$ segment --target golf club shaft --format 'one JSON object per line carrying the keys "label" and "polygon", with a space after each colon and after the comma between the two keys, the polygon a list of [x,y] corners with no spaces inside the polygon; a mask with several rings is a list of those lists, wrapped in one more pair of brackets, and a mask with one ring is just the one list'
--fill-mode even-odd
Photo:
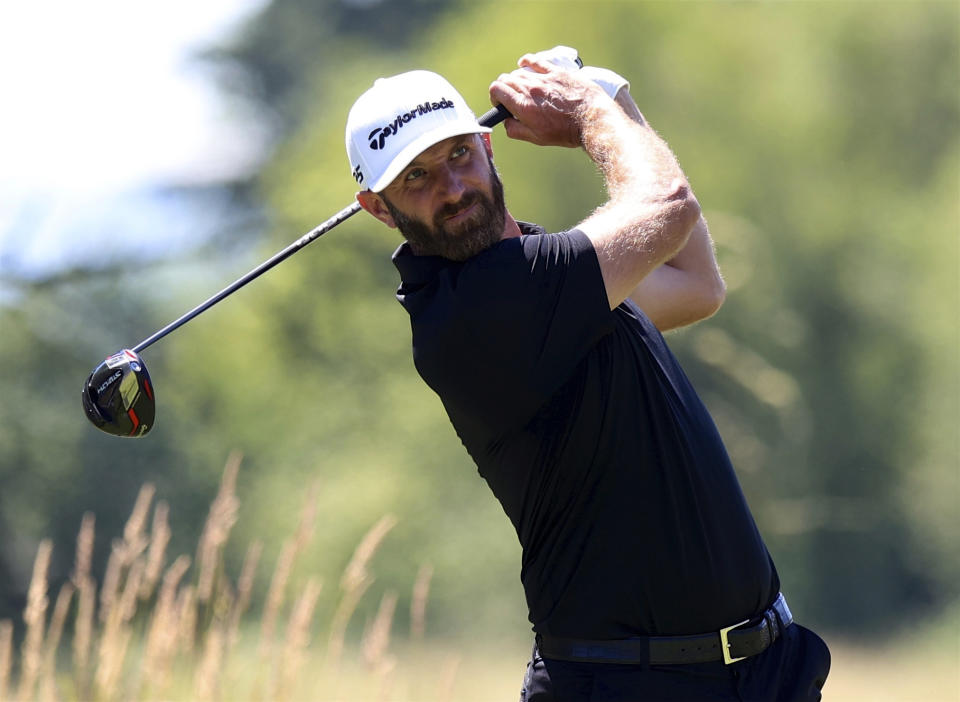
{"label": "golf club shaft", "polygon": [[[320,225],[298,239],[284,249],[196,307],[142,341],[131,349],[136,353],[140,352],[178,328],[286,259],[361,210],[359,202],[353,202]],[[480,125],[490,127],[495,126],[511,115],[502,105],[497,105],[478,119]]]}
{"label": "golf club shaft", "polygon": [[269,270],[359,211],[361,207],[358,202],[354,202],[320,225],[298,239],[287,247],[240,278],[233,283],[141,342],[131,349],[138,353],[200,314],[245,285]]}

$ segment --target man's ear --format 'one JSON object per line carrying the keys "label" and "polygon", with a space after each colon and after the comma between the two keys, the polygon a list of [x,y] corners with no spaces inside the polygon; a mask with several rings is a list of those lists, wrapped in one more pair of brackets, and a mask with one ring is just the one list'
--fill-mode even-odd
{"label": "man's ear", "polygon": [[356,198],[363,209],[388,226],[392,228],[396,228],[396,223],[389,210],[379,195],[369,190],[365,190],[357,193]]}
{"label": "man's ear", "polygon": [[490,133],[482,133],[480,135],[484,144],[486,151],[488,155],[492,160],[493,154],[492,142]]}

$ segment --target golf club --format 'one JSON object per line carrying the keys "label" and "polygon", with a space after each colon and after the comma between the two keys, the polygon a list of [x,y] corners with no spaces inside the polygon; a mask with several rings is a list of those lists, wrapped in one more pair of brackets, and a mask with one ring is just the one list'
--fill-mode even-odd
{"label": "golf club", "polygon": [[[361,210],[359,202],[354,202],[216,294],[130,349],[124,349],[110,356],[94,369],[85,382],[82,391],[82,402],[86,417],[100,430],[116,436],[137,438],[145,435],[152,429],[155,417],[155,392],[146,367],[139,353],[286,259]],[[511,115],[501,104],[479,117],[481,126],[493,127]]]}

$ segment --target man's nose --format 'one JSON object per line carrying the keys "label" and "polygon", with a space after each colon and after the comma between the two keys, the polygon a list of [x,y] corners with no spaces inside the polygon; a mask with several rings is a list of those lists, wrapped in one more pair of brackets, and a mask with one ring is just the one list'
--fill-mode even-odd
{"label": "man's nose", "polygon": [[460,175],[453,169],[448,166],[441,173],[437,184],[438,194],[444,201],[453,202],[459,201],[467,190],[466,185]]}

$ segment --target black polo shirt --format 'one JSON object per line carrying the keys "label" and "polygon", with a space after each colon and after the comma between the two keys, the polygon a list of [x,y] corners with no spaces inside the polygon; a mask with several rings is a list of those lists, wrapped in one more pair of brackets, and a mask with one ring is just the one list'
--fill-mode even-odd
{"label": "black polo shirt", "polygon": [[393,257],[403,280],[397,296],[411,316],[414,362],[419,373],[441,399],[454,428],[517,531],[523,551],[521,578],[535,631],[558,636],[604,639],[644,635],[685,635],[717,630],[762,612],[778,595],[779,579],[745,501],[729,459],[713,421],[653,323],[629,300],[611,312],[593,245],[579,229],[552,235],[533,225],[521,224],[523,236],[503,241],[463,263],[413,255],[405,243]]}

